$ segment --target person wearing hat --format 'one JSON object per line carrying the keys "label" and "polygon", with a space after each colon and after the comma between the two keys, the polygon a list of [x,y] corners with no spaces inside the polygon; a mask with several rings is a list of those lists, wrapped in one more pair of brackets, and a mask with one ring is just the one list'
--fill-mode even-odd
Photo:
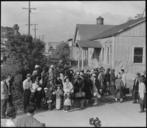
{"label": "person wearing hat", "polygon": [[41,73],[40,66],[39,65],[35,65],[35,68],[32,74],[32,82],[35,82],[36,78],[36,77],[40,77],[38,78],[41,79]]}
{"label": "person wearing hat", "polygon": [[132,94],[133,98],[133,103],[137,103],[139,99],[138,93],[139,89],[139,81],[140,73],[138,73],[137,72],[136,77],[134,80],[133,88],[132,92],[133,96]]}
{"label": "person wearing hat", "polygon": [[55,66],[51,65],[48,72],[48,88],[55,86],[54,85],[55,76],[54,67]]}
{"label": "person wearing hat", "polygon": [[[65,82],[63,84],[64,98],[64,110],[66,111],[70,110],[71,104],[71,95],[73,92],[73,84],[70,82],[68,76],[65,80]],[[66,98],[66,96],[67,96],[67,97]],[[68,101],[68,102],[67,103],[67,101]]]}
{"label": "person wearing hat", "polygon": [[143,79],[142,75],[139,80],[139,98],[140,108],[140,112],[144,112],[145,107],[145,103],[144,100],[146,92],[146,89]]}
{"label": "person wearing hat", "polygon": [[98,103],[98,98],[100,98],[100,96],[101,96],[99,91],[100,87],[98,80],[96,76],[96,74],[92,74],[91,78],[92,82],[92,91],[94,100],[94,104],[92,105],[97,105]]}
{"label": "person wearing hat", "polygon": [[29,104],[30,100],[31,91],[32,85],[31,74],[27,74],[27,78],[23,81],[23,85],[24,95],[24,112],[26,112],[26,109]]}
{"label": "person wearing hat", "polygon": [[119,99],[121,103],[122,101],[123,103],[123,95],[124,97],[123,90],[124,84],[121,78],[122,77],[120,72],[117,76],[117,77],[115,81],[116,88],[115,95],[115,101],[117,102]]}
{"label": "person wearing hat", "polygon": [[112,95],[114,95],[115,89],[115,78],[116,80],[115,74],[115,70],[113,69],[111,69],[110,74],[110,88],[111,86],[110,91]]}
{"label": "person wearing hat", "polygon": [[110,71],[109,67],[106,71],[105,75],[104,82],[106,86],[105,91],[107,94],[108,96],[110,93]]}
{"label": "person wearing hat", "polygon": [[[1,117],[4,118],[6,117],[6,112],[9,101],[9,97],[10,95],[8,94],[11,94],[10,91],[11,93],[10,88],[10,82],[12,78],[11,74],[10,76],[9,74],[6,78],[1,81]],[[13,106],[11,105],[9,104],[9,106]]]}
{"label": "person wearing hat", "polygon": [[42,87],[40,87],[39,80],[37,76],[36,79],[34,83],[32,84],[31,93],[30,101],[36,104],[37,108],[40,108],[42,96]]}
{"label": "person wearing hat", "polygon": [[103,95],[105,88],[104,81],[104,77],[105,77],[104,73],[102,69],[100,69],[100,73],[98,75],[98,79],[100,86],[100,91],[101,95]]}

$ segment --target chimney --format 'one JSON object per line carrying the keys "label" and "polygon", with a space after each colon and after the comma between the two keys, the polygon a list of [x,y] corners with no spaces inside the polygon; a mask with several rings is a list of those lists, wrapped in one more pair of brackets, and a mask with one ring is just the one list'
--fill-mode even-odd
{"label": "chimney", "polygon": [[97,24],[99,25],[103,25],[104,23],[104,18],[100,16],[96,19]]}

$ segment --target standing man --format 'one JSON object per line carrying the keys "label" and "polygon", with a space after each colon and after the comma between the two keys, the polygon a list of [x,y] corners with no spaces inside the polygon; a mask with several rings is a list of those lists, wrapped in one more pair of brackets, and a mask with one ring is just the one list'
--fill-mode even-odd
{"label": "standing man", "polygon": [[49,74],[49,78],[48,76],[49,82],[49,88],[52,87],[53,87],[54,81],[54,73],[53,69],[54,71],[54,67],[55,66],[51,65],[48,72]]}
{"label": "standing man", "polygon": [[110,70],[109,67],[106,71],[105,78],[104,80],[106,85],[106,94],[109,95],[110,93]]}
{"label": "standing man", "polygon": [[124,97],[125,99],[125,94],[124,90],[125,90],[127,84],[126,83],[126,74],[124,69],[121,69],[121,76],[124,87],[121,89],[123,89]]}
{"label": "standing man", "polygon": [[123,82],[125,87],[126,87],[126,74],[124,70],[125,69],[121,69],[122,79]]}
{"label": "standing man", "polygon": [[1,118],[5,118],[6,116],[7,105],[9,100],[9,88],[8,90],[10,83],[11,79],[12,79],[11,75],[8,75],[6,79],[2,81],[1,82]]}
{"label": "standing man", "polygon": [[136,77],[134,81],[133,90],[133,103],[137,103],[139,96],[138,97],[139,85],[139,81],[140,73],[138,73],[137,72]]}
{"label": "standing man", "polygon": [[104,71],[101,67],[100,72],[98,76],[98,80],[100,85],[100,91],[101,95],[103,95],[105,90],[104,79],[105,77],[104,72]]}
{"label": "standing man", "polygon": [[13,105],[13,102],[12,91],[14,79],[14,77],[10,76],[11,77],[9,82],[8,85],[8,102],[10,107],[14,106]]}
{"label": "standing man", "polygon": [[27,78],[23,81],[23,85],[24,95],[24,113],[26,113],[26,109],[29,104],[31,92],[32,84],[31,78],[31,74],[27,74]]}

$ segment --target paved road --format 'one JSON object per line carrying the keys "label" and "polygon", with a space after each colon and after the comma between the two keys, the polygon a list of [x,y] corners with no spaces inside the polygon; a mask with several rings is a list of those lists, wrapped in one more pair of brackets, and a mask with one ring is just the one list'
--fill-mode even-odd
{"label": "paved road", "polygon": [[[78,110],[69,112],[65,112],[61,110],[57,111],[58,110],[39,112],[41,113],[36,113],[35,116],[37,119],[46,124],[46,126],[51,127],[55,126],[59,127],[70,126],[76,127],[79,126],[83,127],[86,126],[90,126],[89,123],[89,118],[94,117],[99,117],[99,118],[101,121],[102,126],[110,126],[108,127],[122,126],[144,126],[145,128],[146,124],[146,113],[139,113],[139,104],[132,104],[132,101],[126,101],[128,102],[121,103],[111,102],[103,103],[98,106],[92,107],[87,108],[83,110]],[[4,123],[4,120],[1,121]]]}
{"label": "paved road", "polygon": [[116,126],[146,126],[146,113],[139,113],[139,104],[132,104],[131,100],[127,102],[123,103],[108,103],[101,105],[93,107],[89,107],[89,108],[83,110],[79,110],[70,112],[58,111],[49,111],[36,114],[35,117],[42,122],[43,122],[47,125],[45,126],[74,126],[72,127],[81,126],[90,126],[89,123],[89,118],[94,117],[99,117],[102,123],[102,126],[107,126],[111,127]]}

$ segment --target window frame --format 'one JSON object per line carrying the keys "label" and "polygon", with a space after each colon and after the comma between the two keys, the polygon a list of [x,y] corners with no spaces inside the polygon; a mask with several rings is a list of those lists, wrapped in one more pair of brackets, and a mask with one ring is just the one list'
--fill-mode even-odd
{"label": "window frame", "polygon": [[[144,64],[145,60],[144,59],[145,54],[145,50],[143,45],[136,45],[132,47],[132,60],[133,64]],[[142,48],[143,51],[142,56],[142,62],[134,62],[135,52],[135,48]]]}

